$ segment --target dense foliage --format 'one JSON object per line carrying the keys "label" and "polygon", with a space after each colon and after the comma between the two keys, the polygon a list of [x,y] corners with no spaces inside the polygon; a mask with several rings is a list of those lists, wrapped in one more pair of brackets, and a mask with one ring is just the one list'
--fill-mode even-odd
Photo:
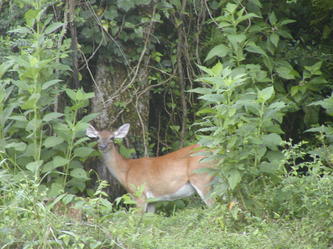
{"label": "dense foliage", "polygon": [[[333,195],[332,118],[333,114],[332,75],[333,66],[331,38],[333,34],[333,4],[328,0],[235,0],[207,1],[203,0],[161,1],[140,0],[132,1],[89,1],[5,0],[0,3],[0,193],[0,248],[328,248],[333,244],[332,225]],[[127,89],[140,96],[149,91],[150,103],[148,142],[151,154],[159,154],[197,140],[206,149],[207,160],[215,160],[217,167],[208,171],[216,176],[213,194],[218,201],[213,209],[202,209],[197,199],[174,202],[172,207],[161,204],[158,215],[138,215],[135,209],[125,209],[123,204],[132,204],[131,198],[125,195],[112,204],[103,190],[105,182],[95,182],[96,174],[85,162],[91,157],[98,155],[84,134],[87,124],[99,115],[90,112],[95,80],[94,75],[101,63],[109,65],[110,71],[114,72],[122,66]],[[128,100],[114,102],[112,107],[122,114],[135,101],[134,97]],[[138,73],[142,67],[149,73],[148,85],[139,80]]]}

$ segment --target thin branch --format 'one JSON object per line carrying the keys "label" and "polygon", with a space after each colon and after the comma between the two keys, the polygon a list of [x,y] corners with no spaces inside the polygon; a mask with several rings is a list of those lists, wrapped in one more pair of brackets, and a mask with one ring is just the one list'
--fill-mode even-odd
{"label": "thin branch", "polygon": [[156,5],[154,5],[153,10],[152,17],[149,26],[148,31],[144,44],[144,46],[141,52],[137,65],[136,65],[134,70],[134,74],[131,79],[129,83],[126,86],[125,84],[127,80],[123,80],[125,81],[120,85],[118,89],[113,96],[109,98],[106,102],[106,103],[110,102],[112,103],[114,98],[116,98],[116,96],[124,92],[129,88],[130,88],[136,79],[137,78],[141,63],[142,63],[144,56],[147,50],[148,42],[149,42],[153,27],[155,13],[156,11]]}
{"label": "thin branch", "polygon": [[137,114],[138,116],[141,124],[143,136],[144,154],[146,156],[148,156],[148,149],[146,137],[146,133],[145,128],[142,117],[139,110],[139,100],[141,97],[142,96],[153,88],[156,87],[160,86],[164,84],[173,78],[168,78],[168,79],[164,81],[157,84],[153,85],[147,87],[137,95],[136,100],[136,105],[135,103]]}
{"label": "thin branch", "polygon": [[[98,45],[91,55],[90,54],[89,58],[86,58],[85,56],[85,61],[83,65],[79,68],[79,71],[83,70],[86,66],[87,68],[87,66],[89,62],[95,55],[100,48],[105,38],[104,34],[102,32],[103,36],[102,34],[102,39],[100,41]],[[81,51],[80,49],[81,54],[83,53],[82,49]]]}
{"label": "thin branch", "polygon": [[110,33],[105,30],[99,18],[92,7],[90,1],[85,0],[86,5],[93,15],[95,20],[97,24],[100,28],[101,31],[107,35],[110,39],[118,48],[121,54],[124,59],[126,65],[130,68],[131,68],[130,64],[123,50],[119,44]]}
{"label": "thin branch", "polygon": [[208,13],[210,17],[210,18],[214,24],[220,28],[218,23],[216,21],[214,17],[213,17],[211,12],[207,3],[207,0],[204,0],[205,5]]}
{"label": "thin branch", "polygon": [[[82,50],[79,50],[79,51],[81,54],[83,58],[86,65],[86,69],[87,69],[90,76],[95,86],[95,88],[100,95],[101,96],[102,96],[102,92],[99,87],[90,68],[88,61],[85,56],[85,55]],[[104,100],[102,99],[101,98],[102,105],[103,103],[103,108],[106,108],[107,107]]]}

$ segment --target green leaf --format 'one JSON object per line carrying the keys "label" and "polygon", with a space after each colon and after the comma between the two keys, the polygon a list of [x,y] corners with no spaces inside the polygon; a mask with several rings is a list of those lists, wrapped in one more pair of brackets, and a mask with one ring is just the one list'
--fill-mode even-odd
{"label": "green leaf", "polygon": [[37,103],[41,96],[39,93],[35,93],[31,95],[30,95],[29,99],[20,107],[24,110],[33,109],[37,104]]}
{"label": "green leaf", "polygon": [[25,121],[23,122],[27,121],[26,117],[22,115],[23,116],[19,115],[12,115],[14,116],[10,116],[9,119],[12,120],[21,121]]}
{"label": "green leaf", "polygon": [[207,55],[207,58],[206,56],[205,61],[207,61],[216,56],[219,57],[224,57],[230,52],[232,51],[226,46],[222,44],[221,44],[219,45],[218,45],[211,49]]}
{"label": "green leaf", "polygon": [[277,163],[273,162],[262,162],[259,167],[259,170],[264,173],[271,174],[275,174],[278,169],[278,167]]}
{"label": "green leaf", "polygon": [[194,88],[196,89],[192,89],[188,90],[188,92],[192,92],[200,94],[208,94],[212,93],[212,90],[209,88]]}
{"label": "green leaf", "polygon": [[262,140],[263,144],[270,148],[270,149],[275,150],[276,150],[276,147],[281,145],[283,140],[281,139],[280,135],[279,135],[275,133],[273,133],[269,134],[263,135]]}
{"label": "green leaf", "polygon": [[26,168],[32,172],[35,173],[43,163],[43,160],[39,160],[37,161],[31,162],[26,165]]}
{"label": "green leaf", "polygon": [[272,97],[274,93],[274,87],[272,86],[268,87],[263,89],[264,90],[259,90],[258,93],[258,100],[260,103],[264,103]]}
{"label": "green leaf", "polygon": [[24,15],[25,23],[26,21],[27,26],[32,27],[35,22],[38,15],[41,10],[35,9],[29,9]]}
{"label": "green leaf", "polygon": [[56,22],[51,24],[45,29],[44,33],[47,34],[53,33],[54,31],[63,26],[63,23],[59,22]]}
{"label": "green leaf", "polygon": [[77,168],[73,169],[70,173],[70,177],[71,176],[75,178],[85,179],[87,180],[89,179],[85,170],[81,168]]}
{"label": "green leaf", "polygon": [[297,20],[289,19],[285,19],[281,21],[280,24],[280,25],[284,26],[283,25],[291,24],[289,23],[295,23],[296,21]]}
{"label": "green leaf", "polygon": [[22,80],[18,80],[13,82],[20,90],[25,91],[31,91],[29,90],[33,88],[27,84],[28,83]]}
{"label": "green leaf", "polygon": [[90,138],[87,137],[83,137],[81,138],[76,141],[75,140],[74,147],[85,142],[86,141],[90,141]]}
{"label": "green leaf", "polygon": [[259,18],[259,16],[253,13],[249,13],[249,14],[244,15],[238,18],[236,21],[237,24],[241,23],[243,21],[250,19],[254,17]]}
{"label": "green leaf", "polygon": [[207,95],[200,96],[199,99],[205,100],[211,103],[218,104],[222,102],[225,98],[226,97],[222,94],[205,94]]}
{"label": "green leaf", "polygon": [[270,41],[272,42],[275,47],[277,47],[279,42],[279,35],[275,34],[277,33],[272,33],[269,37]]}
{"label": "green leaf", "polygon": [[32,31],[28,28],[24,27],[21,27],[14,29],[7,32],[8,33],[16,33],[24,35],[26,34],[30,34],[31,32]]}
{"label": "green leaf", "polygon": [[242,177],[239,171],[237,170],[231,170],[231,173],[230,171],[227,177],[229,185],[232,191],[233,190],[237,187],[236,186],[240,183]]}
{"label": "green leaf", "polygon": [[74,155],[78,157],[85,158],[86,158],[95,150],[89,147],[78,147],[80,148],[76,148],[74,151]]}
{"label": "green leaf", "polygon": [[56,182],[51,184],[51,187],[48,193],[48,197],[53,198],[54,198],[60,195],[60,194],[64,193],[64,187],[62,183]]}
{"label": "green leaf", "polygon": [[232,43],[233,47],[237,47],[237,44],[239,44],[243,43],[246,39],[246,35],[244,34],[229,34],[231,35],[227,35],[228,40]]}
{"label": "green leaf", "polygon": [[77,100],[76,96],[76,92],[71,89],[67,88],[65,91],[67,95],[71,100],[76,101]]}
{"label": "green leaf", "polygon": [[200,68],[199,69],[211,76],[215,76],[211,69],[204,66],[198,65],[196,65]]}
{"label": "green leaf", "polygon": [[12,67],[14,63],[13,61],[6,61],[6,62],[1,64],[0,67],[0,79],[2,78],[4,74],[8,71],[8,69]]}
{"label": "green leaf", "polygon": [[91,113],[89,114],[84,116],[80,121],[83,122],[87,123],[95,119],[99,114],[100,113]]}
{"label": "green leaf", "polygon": [[43,145],[47,148],[53,147],[62,143],[63,141],[64,143],[64,139],[60,137],[54,136],[49,136],[51,137],[47,137],[44,142]]}
{"label": "green leaf", "polygon": [[78,89],[76,93],[76,99],[79,101],[87,100],[93,98],[95,96],[94,92],[90,92],[86,93],[81,89]]}
{"label": "green leaf", "polygon": [[256,44],[252,42],[253,43],[249,43],[247,47],[246,45],[246,51],[253,53],[261,54],[262,55],[266,57],[267,57],[267,55],[265,51],[260,47],[256,45]]}
{"label": "green leaf", "polygon": [[42,120],[36,119],[32,119],[34,120],[29,121],[25,128],[27,132],[28,131],[30,132],[33,131],[37,130],[41,127],[42,123]]}
{"label": "green leaf", "polygon": [[276,70],[276,71],[279,75],[281,77],[289,80],[294,79],[299,76],[298,72],[296,72],[288,62],[284,62],[283,65],[277,67]]}
{"label": "green leaf", "polygon": [[66,165],[69,161],[69,160],[64,158],[60,156],[55,156],[51,161],[43,165],[42,171],[43,173],[48,172],[50,172],[55,169],[62,166]]}
{"label": "green leaf", "polygon": [[56,79],[55,80],[51,80],[44,83],[43,82],[42,89],[45,90],[50,87],[60,82],[62,82],[62,80]]}
{"label": "green leaf", "polygon": [[53,160],[53,166],[56,168],[62,166],[63,166],[69,163],[69,160],[60,156],[55,156]]}
{"label": "green leaf", "polygon": [[277,21],[277,20],[276,16],[274,12],[271,12],[269,15],[269,21],[271,25],[276,25]]}
{"label": "green leaf", "polygon": [[223,69],[223,65],[219,62],[217,62],[211,69],[214,74],[215,75],[219,75],[217,76],[221,75]]}
{"label": "green leaf", "polygon": [[50,121],[55,120],[63,116],[63,114],[62,113],[52,112],[50,113],[49,113],[45,115],[44,116],[42,120],[45,122],[49,122]]}
{"label": "green leaf", "polygon": [[262,8],[262,4],[261,4],[260,0],[249,0],[249,2],[255,5],[260,8]]}
{"label": "green leaf", "polygon": [[324,126],[321,126],[312,128],[306,130],[305,132],[314,132],[325,133],[323,134],[331,132],[331,129],[327,128],[329,127]]}
{"label": "green leaf", "polygon": [[236,4],[228,3],[226,7],[226,10],[230,13],[234,13],[238,6]]}
{"label": "green leaf", "polygon": [[311,75],[320,75],[322,74],[321,69],[320,71],[323,61],[320,61],[310,66],[304,66],[305,69],[309,71]]}
{"label": "green leaf", "polygon": [[131,0],[117,0],[117,6],[122,9],[126,11],[126,12],[132,8],[136,7],[135,6],[135,1]]}
{"label": "green leaf", "polygon": [[17,151],[25,151],[27,146],[24,142],[14,142],[10,143],[7,143],[5,146],[6,149],[10,149],[12,148]]}

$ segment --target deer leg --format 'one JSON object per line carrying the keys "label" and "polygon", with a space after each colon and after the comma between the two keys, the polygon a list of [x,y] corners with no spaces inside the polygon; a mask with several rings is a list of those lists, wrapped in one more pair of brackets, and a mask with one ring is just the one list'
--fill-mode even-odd
{"label": "deer leg", "polygon": [[200,197],[208,207],[212,206],[214,203],[215,202],[213,198],[210,197],[211,185],[211,181],[213,177],[207,174],[206,176],[202,174],[198,174],[192,177],[191,176],[190,182]]}
{"label": "deer leg", "polygon": [[147,203],[146,208],[146,212],[153,213],[155,213],[155,205],[152,203]]}
{"label": "deer leg", "polygon": [[140,211],[142,213],[146,212],[148,205],[148,204],[145,199],[141,198],[137,199],[136,200],[136,205],[137,207]]}

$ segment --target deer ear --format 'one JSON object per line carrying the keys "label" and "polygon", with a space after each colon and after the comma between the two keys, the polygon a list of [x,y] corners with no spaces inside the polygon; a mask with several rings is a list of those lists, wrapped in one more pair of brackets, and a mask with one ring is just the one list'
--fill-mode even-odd
{"label": "deer ear", "polygon": [[86,135],[91,138],[95,138],[99,137],[99,133],[93,126],[89,124],[88,128],[86,130]]}
{"label": "deer ear", "polygon": [[129,130],[130,126],[131,125],[127,123],[125,124],[124,124],[120,127],[114,132],[114,136],[112,137],[117,138],[124,138],[127,134]]}

